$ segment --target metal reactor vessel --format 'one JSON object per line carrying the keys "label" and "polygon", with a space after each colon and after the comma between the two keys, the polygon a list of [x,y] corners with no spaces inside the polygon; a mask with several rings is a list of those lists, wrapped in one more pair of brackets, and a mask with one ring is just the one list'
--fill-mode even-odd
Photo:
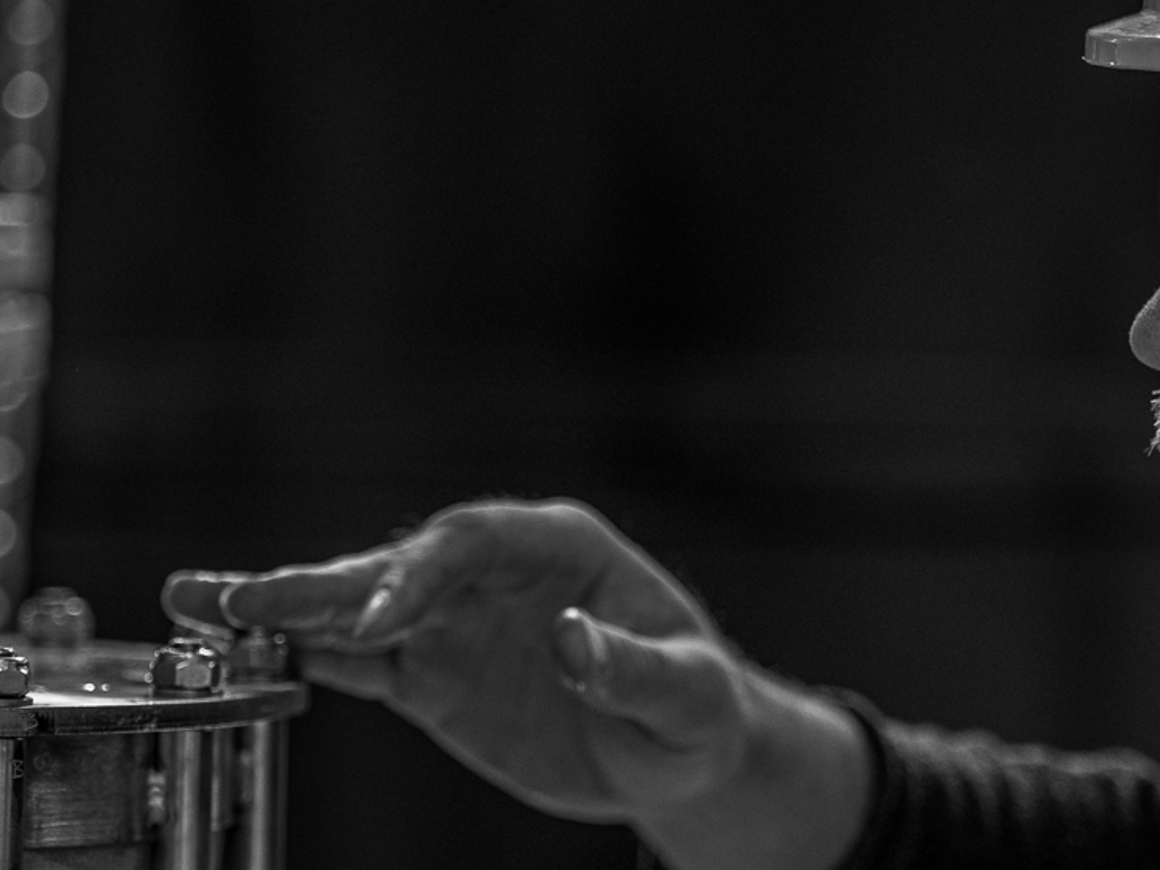
{"label": "metal reactor vessel", "polygon": [[284,864],[287,723],[307,708],[307,688],[287,677],[287,648],[283,639],[258,630],[232,640],[179,634],[161,646],[93,639],[93,616],[86,602],[67,588],[48,588],[21,604],[18,617],[19,634],[0,635],[0,870],[281,870]]}
{"label": "metal reactor vessel", "polygon": [[1111,68],[1160,71],[1160,0],[1145,0],[1140,12],[1093,27],[1087,32],[1084,59],[1091,64]]}

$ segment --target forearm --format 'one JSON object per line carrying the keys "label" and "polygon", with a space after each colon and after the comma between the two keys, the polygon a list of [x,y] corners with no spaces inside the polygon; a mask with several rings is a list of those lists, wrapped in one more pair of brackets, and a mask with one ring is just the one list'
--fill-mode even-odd
{"label": "forearm", "polygon": [[951,733],[931,726],[913,726],[889,721],[862,703],[857,705],[879,742],[881,767],[873,814],[855,859],[843,870],[895,870],[935,866],[952,870],[986,867],[996,870],[1092,870],[1110,867],[1135,870],[1160,866],[1160,771],[1152,761],[1134,752],[1119,750],[1090,753],[1067,753],[1035,745],[1009,745],[984,732]]}
{"label": "forearm", "polygon": [[748,676],[749,698],[745,748],[738,766],[716,786],[691,801],[649,809],[636,823],[640,833],[674,870],[767,870],[784,867],[805,870],[831,870],[850,852],[862,831],[872,792],[873,762],[864,731],[847,711],[820,698],[756,672]]}

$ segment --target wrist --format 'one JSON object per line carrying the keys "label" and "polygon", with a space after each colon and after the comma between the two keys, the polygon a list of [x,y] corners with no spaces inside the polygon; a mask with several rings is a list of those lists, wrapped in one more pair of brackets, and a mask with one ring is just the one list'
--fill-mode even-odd
{"label": "wrist", "polygon": [[870,749],[864,733],[851,714],[836,705],[758,671],[745,668],[741,681],[740,725],[730,745],[722,748],[720,775],[708,780],[705,787],[692,795],[651,806],[636,819],[638,831],[674,868],[728,870],[776,866],[823,869],[836,866],[858,840],[868,812],[873,775]]}

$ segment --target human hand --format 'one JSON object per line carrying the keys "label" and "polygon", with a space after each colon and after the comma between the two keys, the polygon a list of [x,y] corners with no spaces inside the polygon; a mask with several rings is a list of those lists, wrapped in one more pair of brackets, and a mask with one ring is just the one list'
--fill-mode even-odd
{"label": "human hand", "polygon": [[173,620],[199,628],[260,626],[285,632],[302,651],[303,675],[312,681],[384,703],[416,724],[467,766],[533,806],[569,818],[630,820],[664,815],[666,806],[690,802],[733,776],[747,752],[747,717],[752,706],[749,672],[732,655],[708,616],[669,574],[586,505],[558,500],[535,503],[508,501],[463,505],[438,513],[407,539],[319,565],[291,566],[260,574],[179,571],[168,579],[162,601]]}

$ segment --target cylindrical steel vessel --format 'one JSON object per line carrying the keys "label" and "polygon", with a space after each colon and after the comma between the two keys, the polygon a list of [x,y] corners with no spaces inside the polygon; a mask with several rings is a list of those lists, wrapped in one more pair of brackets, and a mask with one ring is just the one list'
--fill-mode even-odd
{"label": "cylindrical steel vessel", "polygon": [[303,685],[272,673],[231,680],[226,662],[211,682],[189,669],[187,661],[165,662],[151,685],[150,673],[161,653],[148,645],[88,640],[75,647],[35,647],[23,635],[0,636],[0,647],[9,647],[29,659],[30,685],[24,697],[0,698],[0,870],[113,870],[281,870],[283,864],[286,724],[289,718],[306,710],[307,692]]}

